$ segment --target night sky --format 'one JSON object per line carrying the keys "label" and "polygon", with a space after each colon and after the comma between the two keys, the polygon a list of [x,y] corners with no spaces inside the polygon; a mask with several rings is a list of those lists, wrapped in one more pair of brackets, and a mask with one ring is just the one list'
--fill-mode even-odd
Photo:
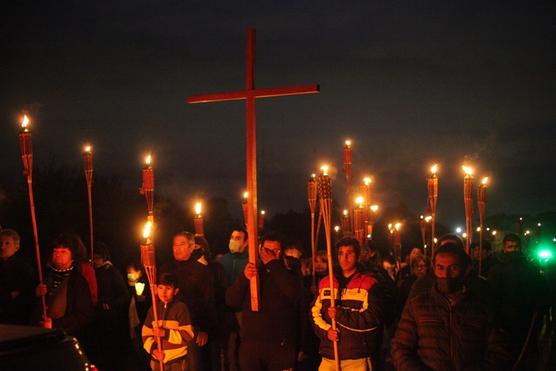
{"label": "night sky", "polygon": [[1,185],[22,176],[17,137],[19,115],[24,111],[31,113],[35,158],[39,164],[53,160],[72,167],[81,166],[80,148],[86,140],[94,144],[96,173],[120,175],[131,188],[139,187],[142,156],[148,148],[154,152],[158,191],[186,205],[196,196],[224,196],[239,215],[239,198],[244,187],[244,102],[186,105],[188,95],[244,89],[245,81],[245,28],[256,27],[256,87],[270,87],[319,83],[321,94],[258,100],[257,105],[259,172],[259,204],[271,213],[306,207],[306,180],[324,159],[336,166],[335,197],[343,203],[342,144],[347,137],[354,141],[354,178],[358,181],[365,173],[375,177],[375,202],[385,206],[406,202],[417,214],[426,204],[425,178],[432,162],[440,163],[439,222],[452,223],[463,221],[462,162],[466,159],[478,169],[478,177],[492,176],[487,213],[536,213],[556,209],[556,173],[554,143],[556,137],[555,12],[551,2],[501,1],[289,1],[154,1],[120,0],[111,2],[71,1],[16,1],[4,7],[0,25],[2,41],[0,119]]}

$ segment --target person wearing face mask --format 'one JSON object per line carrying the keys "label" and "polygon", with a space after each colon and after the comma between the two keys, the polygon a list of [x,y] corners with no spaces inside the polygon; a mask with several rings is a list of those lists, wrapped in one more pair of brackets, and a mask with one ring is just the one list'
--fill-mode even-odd
{"label": "person wearing face mask", "polygon": [[148,369],[150,358],[143,349],[143,345],[141,335],[141,329],[146,317],[148,310],[152,305],[152,301],[150,291],[150,286],[146,276],[143,272],[143,266],[138,262],[132,261],[127,265],[126,272],[127,282],[130,299],[128,310],[128,317],[129,333],[133,354],[133,356],[126,360],[132,365],[130,369],[144,370]]}
{"label": "person wearing face mask", "polygon": [[[226,279],[228,285],[231,285],[244,270],[248,262],[248,234],[246,230],[242,228],[234,228],[231,234],[228,247],[229,251],[220,258],[219,262],[223,268]],[[234,371],[239,369],[239,334],[242,318],[241,308],[237,307],[236,308],[227,306],[224,313],[222,328],[225,333],[223,336],[228,340],[224,343],[225,351],[225,358],[224,356],[225,369]]]}
{"label": "person wearing face mask", "polygon": [[521,249],[521,239],[515,234],[507,234],[503,240],[503,252],[500,257],[500,262],[490,270],[488,280],[494,291],[496,303],[500,310],[502,322],[511,337],[513,354],[517,355],[523,352],[523,355],[519,361],[516,369],[535,369],[539,358],[538,351],[535,346],[542,322],[542,317],[548,306],[550,295],[545,277],[541,275],[539,268],[527,260]]}
{"label": "person wearing face mask", "polygon": [[301,259],[303,255],[303,251],[302,250],[297,243],[291,243],[285,247],[283,254],[284,263],[287,269],[296,273],[302,276],[301,269]]}
{"label": "person wearing face mask", "polygon": [[[300,326],[298,328],[299,345],[297,351],[297,363],[295,369],[299,371],[310,370],[315,370],[318,366],[318,339],[311,330],[311,323],[309,315],[309,309],[314,298],[305,282],[304,283],[302,300],[298,301],[299,319]],[[295,275],[299,277],[303,280],[302,266],[303,250],[299,242],[291,242],[286,245],[283,251],[284,266]],[[306,278],[313,279],[310,275]]]}
{"label": "person wearing face mask", "polygon": [[391,344],[391,350],[394,366],[398,370],[507,370],[511,363],[508,338],[497,323],[492,300],[479,290],[475,290],[473,285],[466,285],[464,273],[469,269],[470,260],[461,247],[454,243],[446,243],[436,250],[433,260],[434,283],[430,289],[418,293],[409,298],[404,308],[400,322]]}
{"label": "person wearing face mask", "polygon": [[[282,257],[282,238],[279,234],[268,232],[262,239],[259,248],[259,255],[261,264],[248,263],[243,272],[226,291],[226,305],[235,308],[241,308],[242,312],[241,337],[241,343],[239,353],[241,371],[281,370],[292,370],[296,363],[299,346],[299,330],[300,326],[299,309],[300,302],[303,298],[303,284],[300,276],[290,271],[285,267]],[[250,280],[257,275],[260,283],[259,310],[256,312],[251,310],[250,289]]]}
{"label": "person wearing face mask", "polygon": [[248,243],[248,235],[246,229],[237,228],[232,231],[229,242],[229,252],[222,256],[220,263],[224,270],[228,283],[232,284],[243,271],[248,261],[248,251],[247,247]]}

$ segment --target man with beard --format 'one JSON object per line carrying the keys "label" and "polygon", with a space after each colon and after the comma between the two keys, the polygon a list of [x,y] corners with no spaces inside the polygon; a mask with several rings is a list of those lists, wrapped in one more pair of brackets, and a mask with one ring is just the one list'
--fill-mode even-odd
{"label": "man with beard", "polygon": [[[239,351],[241,371],[275,371],[292,370],[296,362],[297,351],[299,344],[299,330],[300,326],[299,313],[300,302],[303,298],[303,284],[300,276],[286,268],[282,258],[282,237],[274,233],[267,233],[263,238],[259,248],[260,266],[249,262],[245,267],[243,275],[239,275],[233,284],[226,290],[226,304],[231,307],[242,309],[241,343]],[[252,311],[250,303],[250,280],[257,274],[260,281],[260,306],[258,311]]]}
{"label": "man with beard", "polygon": [[435,282],[431,288],[415,294],[409,298],[403,311],[399,326],[392,341],[391,348],[394,365],[397,370],[483,370],[507,370],[510,357],[505,336],[494,322],[495,315],[491,304],[481,291],[465,285],[464,275],[470,264],[469,258],[461,247],[453,243],[446,243],[437,249],[433,261],[433,267]]}

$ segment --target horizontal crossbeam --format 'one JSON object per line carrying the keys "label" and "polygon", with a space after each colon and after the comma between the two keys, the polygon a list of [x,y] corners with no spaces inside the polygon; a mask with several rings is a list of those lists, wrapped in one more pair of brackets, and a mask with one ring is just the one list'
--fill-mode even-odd
{"label": "horizontal crossbeam", "polygon": [[281,96],[297,95],[318,93],[320,90],[319,84],[313,85],[296,86],[277,88],[268,88],[248,90],[200,95],[189,96],[185,102],[192,104],[225,101],[243,100],[249,98],[267,98]]}

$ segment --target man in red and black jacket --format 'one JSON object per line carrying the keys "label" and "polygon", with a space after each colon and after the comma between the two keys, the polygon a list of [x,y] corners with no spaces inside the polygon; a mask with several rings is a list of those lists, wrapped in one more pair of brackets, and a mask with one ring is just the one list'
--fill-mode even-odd
{"label": "man in red and black jacket", "polygon": [[[313,326],[317,335],[321,339],[319,353],[323,356],[319,371],[335,370],[334,359],[333,342],[338,342],[340,364],[342,368],[351,368],[359,370],[371,369],[370,364],[379,348],[382,331],[384,313],[383,304],[377,280],[370,275],[362,272],[357,264],[360,251],[358,240],[351,238],[343,238],[336,244],[337,254],[340,271],[335,275],[333,283],[335,301],[335,307],[331,307],[331,294],[329,277],[323,278],[319,284],[319,293],[311,310]],[[336,321],[337,329],[333,331],[331,323],[333,317]]]}

